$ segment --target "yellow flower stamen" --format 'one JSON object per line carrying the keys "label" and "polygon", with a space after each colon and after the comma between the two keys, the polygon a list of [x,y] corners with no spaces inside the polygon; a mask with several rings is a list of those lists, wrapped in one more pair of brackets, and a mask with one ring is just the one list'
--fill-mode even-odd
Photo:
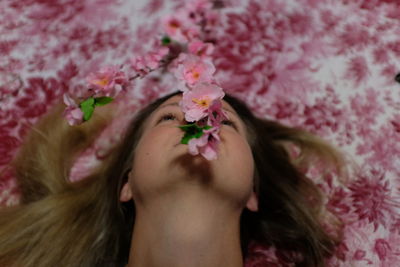
{"label": "yellow flower stamen", "polygon": [[102,78],[104,79],[97,80],[94,82],[95,84],[103,87],[107,85],[109,82],[110,81],[106,78]]}
{"label": "yellow flower stamen", "polygon": [[203,108],[207,108],[210,104],[211,100],[210,98],[206,96],[206,97],[200,99],[194,98],[192,98],[192,101],[198,105]]}
{"label": "yellow flower stamen", "polygon": [[179,22],[173,20],[169,22],[169,25],[171,28],[178,29],[180,26]]}
{"label": "yellow flower stamen", "polygon": [[200,74],[200,73],[195,71],[193,72],[192,73],[192,77],[197,80],[198,78],[199,80]]}

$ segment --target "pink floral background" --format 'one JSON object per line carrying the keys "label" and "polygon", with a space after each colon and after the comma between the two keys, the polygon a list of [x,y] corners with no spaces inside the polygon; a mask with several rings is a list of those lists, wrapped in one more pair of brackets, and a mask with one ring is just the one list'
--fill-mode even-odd
{"label": "pink floral background", "polygon": [[[340,147],[347,157],[357,164],[347,185],[340,184],[333,178],[318,182],[329,197],[327,208],[339,216],[346,223],[345,237],[334,258],[329,261],[329,266],[400,266],[400,84],[395,78],[400,71],[400,1],[393,0],[226,0],[222,9],[213,33],[217,41],[214,56],[218,80],[226,91],[246,101],[257,115],[307,129]],[[53,105],[59,101],[64,92],[74,92],[85,86],[85,77],[102,65],[126,63],[134,55],[144,53],[151,42],[162,34],[159,25],[159,19],[175,11],[184,1],[147,0],[138,1],[118,0],[13,0],[0,2],[0,204],[6,206],[18,203],[18,190],[9,163],[15,154],[30,126]],[[129,120],[136,110],[157,97],[176,90],[170,76],[157,73],[139,81],[132,89],[130,97],[122,100],[121,114]],[[84,175],[85,167],[93,165],[107,154],[107,147],[118,139],[114,133],[121,127],[117,121],[108,131],[112,137],[101,140],[89,152],[95,156],[80,162],[74,170],[74,176]],[[291,266],[280,261],[273,248],[268,249],[253,245],[246,267],[275,266]]]}

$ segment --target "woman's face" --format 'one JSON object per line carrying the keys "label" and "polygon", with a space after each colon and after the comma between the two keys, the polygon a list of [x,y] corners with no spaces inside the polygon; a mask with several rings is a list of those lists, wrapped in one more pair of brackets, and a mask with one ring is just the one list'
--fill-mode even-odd
{"label": "woman's face", "polygon": [[166,191],[185,183],[193,183],[203,186],[225,198],[229,198],[238,205],[242,207],[246,206],[251,210],[255,211],[257,207],[255,195],[253,191],[254,163],[250,147],[246,137],[246,130],[245,125],[234,110],[227,102],[223,101],[223,107],[229,117],[229,121],[224,122],[220,130],[220,142],[218,148],[218,156],[216,160],[208,161],[200,155],[193,156],[188,153],[188,146],[180,143],[184,132],[176,126],[185,124],[184,115],[179,106],[182,95],[175,95],[164,102],[151,114],[145,123],[143,133],[134,152],[134,160],[128,183],[124,187],[121,194],[121,200],[128,200],[131,196],[136,203],[161,194]]}

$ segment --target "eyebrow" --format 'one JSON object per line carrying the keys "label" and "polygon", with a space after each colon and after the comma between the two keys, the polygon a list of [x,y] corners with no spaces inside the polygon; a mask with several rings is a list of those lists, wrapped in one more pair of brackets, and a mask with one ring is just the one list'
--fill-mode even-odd
{"label": "eyebrow", "polygon": [[[159,105],[159,109],[170,106],[178,106],[179,108],[179,102],[174,102],[172,103],[164,104],[160,106]],[[238,116],[236,113],[237,112],[235,112],[230,109],[225,108],[223,107],[222,109],[233,114],[233,115]]]}

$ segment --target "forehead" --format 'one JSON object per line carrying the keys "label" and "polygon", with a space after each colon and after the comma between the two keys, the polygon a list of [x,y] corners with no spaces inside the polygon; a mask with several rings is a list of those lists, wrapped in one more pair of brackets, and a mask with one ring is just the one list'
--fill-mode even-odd
{"label": "forehead", "polygon": [[[182,95],[180,94],[171,97],[162,103],[159,108],[162,108],[163,106],[178,103],[182,99]],[[222,105],[223,109],[224,109],[233,113],[238,116],[238,114],[236,112],[229,103],[224,100],[222,100]]]}

